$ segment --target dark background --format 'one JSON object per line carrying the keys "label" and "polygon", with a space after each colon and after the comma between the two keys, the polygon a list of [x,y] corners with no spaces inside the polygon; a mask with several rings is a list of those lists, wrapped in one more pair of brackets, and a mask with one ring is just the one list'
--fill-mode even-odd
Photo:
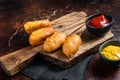
{"label": "dark background", "polygon": [[[0,0],[0,56],[2,56],[8,53],[19,49],[24,47],[29,46],[27,39],[28,39],[28,35],[26,34],[22,28],[20,30],[19,28],[24,26],[23,25],[23,24],[25,21],[43,19],[47,18],[50,16],[52,16],[48,19],[52,20],[51,21],[64,15],[75,11],[84,11],[89,15],[90,15],[97,12],[104,12],[112,15],[115,19],[114,26],[112,29],[112,31],[115,35],[115,37],[113,37],[118,39],[120,34],[120,22],[119,24],[120,18],[120,4],[119,6],[120,0]],[[28,80],[30,79],[26,77],[20,73],[10,78],[6,76],[5,75],[1,68],[0,70],[0,80],[10,79],[13,80]],[[18,33],[10,40],[11,36],[15,33],[15,31],[19,29]],[[54,11],[55,13],[56,14],[52,15]]]}

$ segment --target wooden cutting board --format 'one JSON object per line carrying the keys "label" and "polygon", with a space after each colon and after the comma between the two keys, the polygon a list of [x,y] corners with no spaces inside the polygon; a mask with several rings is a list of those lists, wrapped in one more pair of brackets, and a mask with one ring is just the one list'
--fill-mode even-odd
{"label": "wooden cutting board", "polygon": [[76,33],[81,36],[81,37],[83,41],[82,45],[80,46],[78,51],[76,53],[72,58],[67,58],[63,53],[61,49],[59,49],[56,51],[52,53],[48,53],[43,51],[42,49],[42,45],[35,47],[29,46],[27,47],[16,51],[8,54],[9,55],[5,55],[1,57],[0,58],[0,63],[5,72],[9,75],[13,75],[15,74],[31,63],[32,60],[37,53],[39,53],[42,57],[43,59],[48,60],[52,63],[57,65],[63,68],[67,68],[72,66],[73,65],[86,57],[91,54],[98,50],[99,45],[105,41],[113,37],[113,33],[112,35],[111,31],[106,34],[105,36],[101,37],[96,37],[90,34],[86,29],[85,22],[84,24],[87,14],[85,12],[81,11],[79,12],[75,12],[68,14],[53,21],[51,23],[56,30],[59,31],[66,33],[68,35],[73,34],[71,33]]}

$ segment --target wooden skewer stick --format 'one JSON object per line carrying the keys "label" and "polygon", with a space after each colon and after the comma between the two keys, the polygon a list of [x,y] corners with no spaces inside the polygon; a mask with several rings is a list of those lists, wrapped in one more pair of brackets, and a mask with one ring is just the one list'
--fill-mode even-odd
{"label": "wooden skewer stick", "polygon": [[71,30],[67,33],[65,34],[70,35],[75,32],[79,29],[80,29],[86,24],[84,23],[83,23],[79,26],[78,26],[71,31]]}
{"label": "wooden skewer stick", "polygon": [[74,25],[75,26],[79,26],[83,24],[84,23],[85,23],[83,19],[82,21],[78,22],[74,22],[74,24],[65,25],[69,27],[65,28],[67,27],[64,27],[64,31],[69,29],[73,29],[76,28],[72,26]]}
{"label": "wooden skewer stick", "polygon": [[51,24],[53,25],[60,24],[69,22],[79,20],[83,20],[87,17],[83,17],[83,18],[72,19],[68,20],[58,21]]}

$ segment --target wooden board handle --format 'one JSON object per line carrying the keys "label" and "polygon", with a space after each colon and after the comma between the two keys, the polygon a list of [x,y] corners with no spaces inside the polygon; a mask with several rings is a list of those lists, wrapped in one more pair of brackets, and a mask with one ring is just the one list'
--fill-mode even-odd
{"label": "wooden board handle", "polygon": [[14,75],[15,74],[31,63],[31,61],[33,58],[42,48],[41,46],[35,47],[30,46],[25,48],[24,48],[16,51],[8,54],[1,57],[0,58],[0,64],[6,73],[10,76]]}

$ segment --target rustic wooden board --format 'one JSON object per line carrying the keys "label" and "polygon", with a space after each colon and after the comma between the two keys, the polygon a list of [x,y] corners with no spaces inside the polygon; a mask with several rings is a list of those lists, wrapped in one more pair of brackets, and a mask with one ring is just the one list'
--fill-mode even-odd
{"label": "rustic wooden board", "polygon": [[[67,15],[55,20],[54,22],[53,20],[53,23],[61,21],[65,22],[63,21],[66,20],[64,21],[69,21],[71,22],[67,22],[55,25],[53,27],[59,31],[61,31],[67,34],[68,35],[72,33],[76,33],[80,35],[83,41],[82,45],[80,46],[78,51],[76,53],[72,58],[67,58],[64,54],[61,49],[57,50],[56,52],[50,53],[45,52],[41,50],[40,53],[43,58],[50,61],[51,62],[61,67],[66,68],[70,67],[76,63],[83,59],[89,55],[97,51],[100,44],[107,40],[112,38],[113,37],[113,33],[112,35],[111,31],[106,34],[105,36],[101,37],[96,37],[90,34],[86,29],[86,27],[84,23],[83,23],[82,27],[80,24],[85,21],[86,18],[81,20],[76,20],[79,18],[85,18],[83,17],[88,16],[83,12],[74,12],[72,13]],[[63,27],[58,27],[60,25]],[[71,21],[69,20],[72,19]]]}
{"label": "rustic wooden board", "polygon": [[88,32],[87,33],[86,27],[84,22],[86,18],[84,18],[88,15],[86,13],[81,11],[82,12],[74,12],[66,15],[55,20],[51,22],[54,28],[58,31],[60,31],[66,33],[68,35],[73,34],[71,33],[76,33],[81,36],[81,37],[83,41],[82,45],[79,48],[79,49],[73,57],[69,59],[63,53],[61,49],[59,49],[56,51],[52,53],[48,53],[43,51],[42,49],[42,45],[36,47],[32,47],[30,46],[19,50],[14,52],[10,53],[7,55],[0,57],[0,61],[1,65],[8,75],[13,75],[18,72],[22,69],[27,65],[28,65],[28,61],[30,64],[31,59],[38,53],[45,59],[48,60],[53,63],[60,66],[61,67],[66,68],[70,67],[76,63],[83,59],[94,52],[98,50],[98,46],[105,41],[113,37],[113,34],[110,32],[109,32],[104,36],[99,38],[92,35]]}

